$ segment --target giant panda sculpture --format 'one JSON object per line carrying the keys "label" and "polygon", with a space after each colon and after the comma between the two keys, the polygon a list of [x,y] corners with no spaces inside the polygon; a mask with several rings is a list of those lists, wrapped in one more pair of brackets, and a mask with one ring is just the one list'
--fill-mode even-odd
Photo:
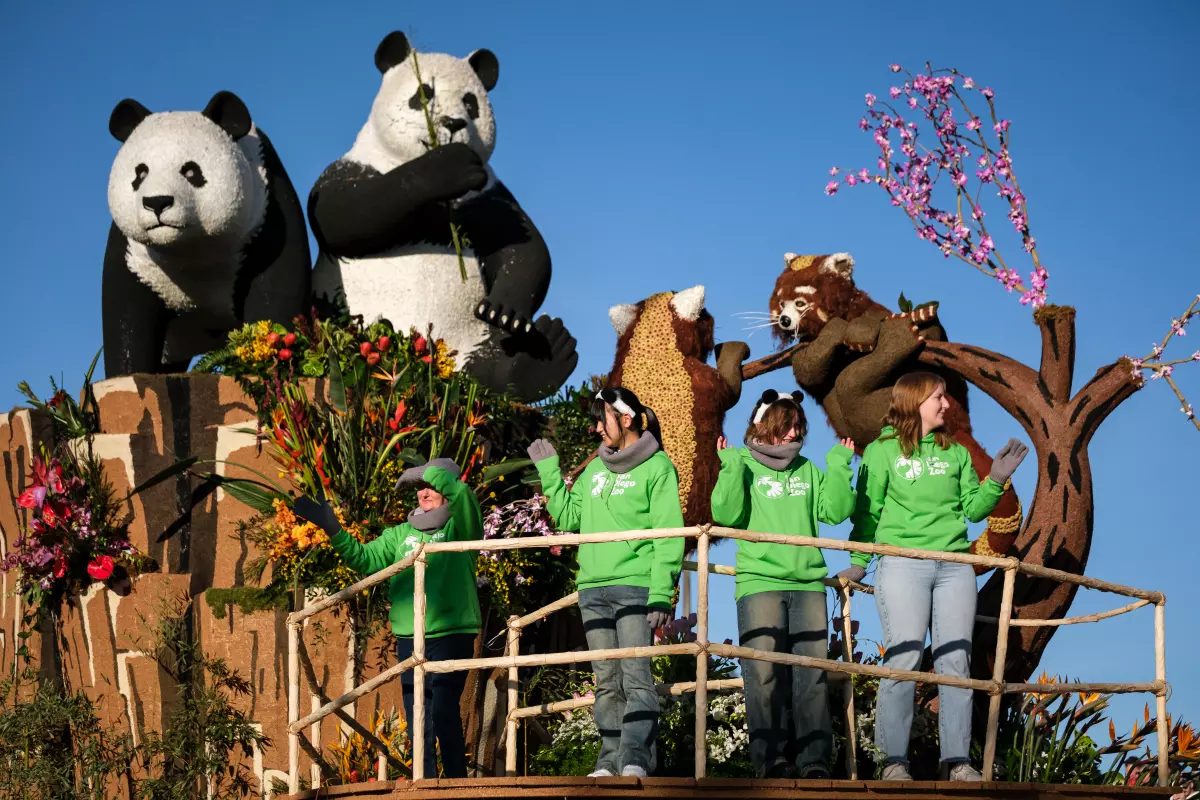
{"label": "giant panda sculpture", "polygon": [[102,287],[102,317],[106,376],[186,371],[192,357],[224,345],[229,331],[247,322],[267,320],[287,325],[307,307],[311,285],[311,260],[303,208],[276,152],[264,132],[255,125],[243,101],[231,92],[218,92],[202,112],[180,111],[152,113],[133,99],[121,100],[110,115],[110,132],[121,144],[110,173],[108,202],[113,221],[104,260]]}
{"label": "giant panda sculpture", "polygon": [[[383,317],[398,329],[429,330],[456,352],[459,365],[490,388],[531,402],[555,393],[577,365],[576,343],[559,319],[533,317],[545,297],[551,277],[551,254],[534,224],[487,164],[495,144],[495,124],[488,94],[498,80],[498,60],[489,50],[477,50],[465,59],[439,53],[414,53],[404,33],[394,31],[381,41],[374,58],[383,79],[368,118],[348,153],[325,169],[309,195],[309,220],[320,250],[313,277],[314,295],[344,302],[351,313],[370,321]],[[464,283],[450,230],[452,220],[466,240],[463,252],[468,277]],[[433,147],[414,67],[419,68],[425,96],[436,129],[437,145]]]}

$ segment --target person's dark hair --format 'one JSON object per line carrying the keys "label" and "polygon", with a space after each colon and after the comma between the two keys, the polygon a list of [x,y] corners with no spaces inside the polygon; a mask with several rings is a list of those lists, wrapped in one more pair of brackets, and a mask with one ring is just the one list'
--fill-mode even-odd
{"label": "person's dark hair", "polygon": [[590,416],[596,421],[606,425],[607,408],[611,406],[619,421],[624,414],[629,414],[632,420],[629,428],[636,433],[648,432],[662,445],[661,428],[657,417],[652,409],[643,405],[633,392],[623,387],[604,388],[593,398],[590,409]]}
{"label": "person's dark hair", "polygon": [[802,444],[807,434],[807,419],[801,404],[804,395],[799,390],[790,394],[781,394],[772,389],[767,389],[762,395],[752,411],[744,439],[748,441],[755,440],[764,445],[779,444],[785,435],[794,427],[797,432],[796,441]]}

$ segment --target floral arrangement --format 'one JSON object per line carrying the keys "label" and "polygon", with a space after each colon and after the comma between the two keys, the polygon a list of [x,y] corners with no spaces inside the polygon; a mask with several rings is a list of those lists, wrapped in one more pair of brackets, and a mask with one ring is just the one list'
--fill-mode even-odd
{"label": "floral arrangement", "polygon": [[[29,620],[42,613],[53,613],[63,599],[83,593],[93,582],[104,581],[114,588],[128,589],[131,579],[150,565],[149,559],[138,553],[128,538],[128,520],[122,513],[121,505],[127,498],[118,498],[102,472],[101,462],[92,450],[93,437],[99,429],[98,407],[92,389],[91,379],[99,353],[85,376],[80,402],[51,382],[53,395],[43,402],[24,381],[18,385],[31,407],[46,414],[53,423],[50,446],[43,445],[31,461],[27,486],[17,499],[18,506],[26,510],[14,548],[0,563],[3,571],[19,571],[19,585]],[[131,492],[129,497],[161,479],[157,476]]]}
{"label": "floral arrangement", "polygon": [[[574,591],[575,551],[557,547],[510,550],[481,550],[476,564],[477,586],[490,590],[493,606],[502,616],[533,609],[544,603],[545,599],[564,596]],[[543,495],[535,495],[528,499],[517,500],[501,506],[492,506],[484,516],[484,540],[528,536],[548,536],[556,533]]]}

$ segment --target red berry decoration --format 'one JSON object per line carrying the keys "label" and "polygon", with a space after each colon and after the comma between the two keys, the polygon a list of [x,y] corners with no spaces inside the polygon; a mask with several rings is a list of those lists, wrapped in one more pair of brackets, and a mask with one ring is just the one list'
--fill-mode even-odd
{"label": "red berry decoration", "polygon": [[364,342],[360,344],[360,352],[363,357],[367,357],[371,353],[373,349],[373,345],[369,342]]}
{"label": "red berry decoration", "polygon": [[378,338],[376,345],[377,349],[381,352],[385,352],[389,349],[390,345],[390,338],[386,336],[382,336]]}
{"label": "red berry decoration", "polygon": [[418,337],[414,342],[414,348],[416,353],[420,354],[425,350],[427,345],[426,340],[422,337]]}
{"label": "red berry decoration", "polygon": [[432,355],[426,355],[422,357],[422,361],[426,363],[427,364],[431,363],[432,359]]}
{"label": "red berry decoration", "polygon": [[273,332],[267,335],[267,343],[273,348],[279,347],[281,337],[276,333]]}
{"label": "red berry decoration", "polygon": [[293,354],[291,350],[286,348],[283,348],[278,351],[278,358],[283,361],[287,361],[290,360]]}
{"label": "red berry decoration", "polygon": [[378,364],[381,357],[379,353],[370,353],[366,358],[367,362],[369,366],[374,366]]}
{"label": "red berry decoration", "polygon": [[293,333],[288,333],[283,336],[282,342],[283,341],[284,346],[290,348],[295,344],[296,340],[296,335]]}

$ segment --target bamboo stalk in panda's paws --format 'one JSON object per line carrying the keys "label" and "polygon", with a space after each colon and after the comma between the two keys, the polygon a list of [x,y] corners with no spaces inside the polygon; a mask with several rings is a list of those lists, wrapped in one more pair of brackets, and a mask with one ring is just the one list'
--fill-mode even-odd
{"label": "bamboo stalk in panda's paws", "polygon": [[[418,92],[427,125],[430,150],[438,147],[438,137],[431,113],[419,70],[418,55],[415,49],[411,53],[413,61],[414,72],[418,87]],[[461,280],[464,284],[467,280],[467,274],[463,252],[462,238],[456,225],[452,220],[449,224],[452,240],[457,256]]]}

